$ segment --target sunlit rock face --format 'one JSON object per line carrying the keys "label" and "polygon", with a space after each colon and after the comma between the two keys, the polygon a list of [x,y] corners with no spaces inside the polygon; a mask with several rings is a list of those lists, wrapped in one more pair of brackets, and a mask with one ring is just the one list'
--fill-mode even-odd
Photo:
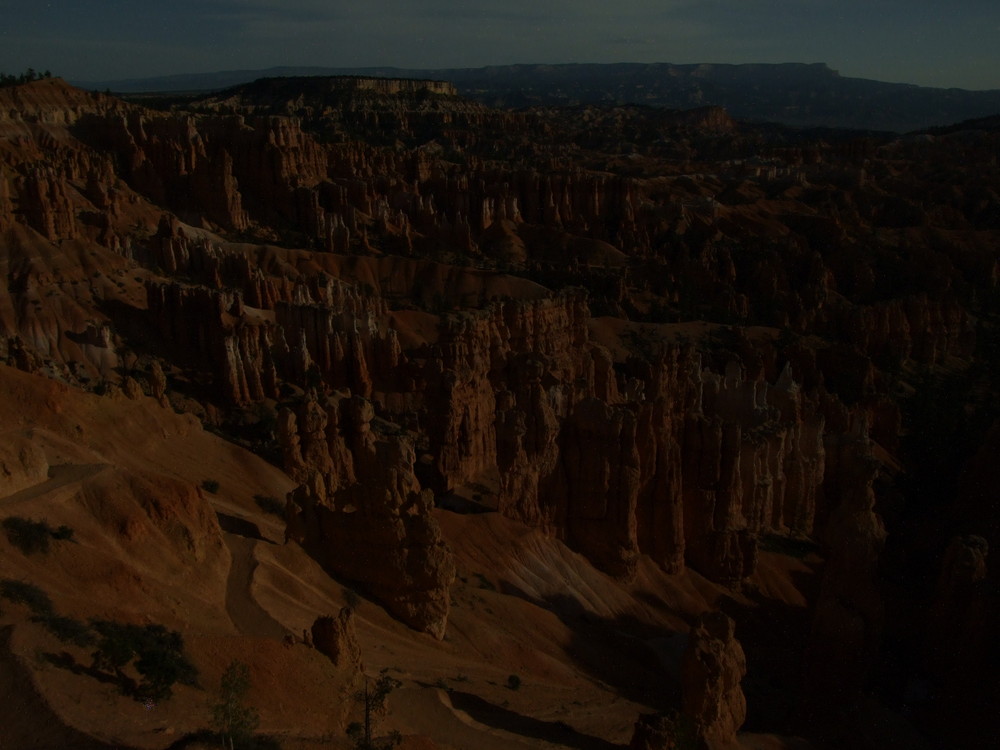
{"label": "sunlit rock face", "polygon": [[699,746],[722,750],[740,746],[736,734],[746,718],[746,701],[740,683],[746,673],[746,659],[742,648],[735,636],[735,622],[722,612],[709,612],[699,618],[692,628],[681,665],[684,715],[690,723],[692,731]]}

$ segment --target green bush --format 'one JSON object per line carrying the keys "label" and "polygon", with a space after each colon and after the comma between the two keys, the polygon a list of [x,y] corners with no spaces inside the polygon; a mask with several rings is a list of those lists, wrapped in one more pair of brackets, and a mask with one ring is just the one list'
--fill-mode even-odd
{"label": "green bush", "polygon": [[[16,604],[25,604],[32,612],[31,621],[40,624],[61,641],[82,647],[97,646],[92,655],[92,670],[113,674],[124,692],[139,700],[169,698],[175,683],[191,685],[196,683],[197,671],[183,653],[183,639],[181,634],[158,624],[144,626],[124,624],[111,621],[91,620],[89,625],[74,619],[57,614],[48,595],[35,584],[4,578],[0,583],[0,596]],[[142,679],[138,684],[122,672],[131,662]]]}
{"label": "green bush", "polygon": [[134,657],[137,644],[137,627],[125,625],[113,622],[92,620],[90,625],[99,634],[98,647],[92,656],[94,668],[101,671],[113,672],[117,675],[121,675],[121,671]]}
{"label": "green bush", "polygon": [[211,479],[206,479],[202,481],[201,486],[204,490],[212,494],[216,494],[218,492],[220,485],[218,481]]}
{"label": "green bush", "polygon": [[73,529],[66,525],[61,525],[56,530],[51,532],[52,538],[57,540],[74,541],[73,537],[74,533]]}
{"label": "green bush", "polygon": [[[96,651],[92,655],[94,669],[112,673],[117,677],[125,692],[138,699],[161,699],[170,697],[173,685],[178,682],[189,685],[194,684],[198,673],[183,654],[183,638],[178,632],[168,630],[162,625],[137,626],[107,621],[91,620],[91,626],[98,634]],[[134,668],[144,678],[139,684],[135,684],[121,671],[134,660]]]}
{"label": "green bush", "polygon": [[57,615],[50,599],[46,593],[37,586],[28,582],[5,579],[0,582],[0,596],[15,603],[24,604],[32,611],[31,621],[41,624],[60,641],[80,646],[90,646],[96,641],[87,624],[71,618]]}
{"label": "green bush", "polygon": [[388,667],[380,671],[379,676],[371,686],[366,680],[364,689],[355,693],[355,699],[363,704],[366,723],[353,722],[345,729],[356,750],[389,750],[402,742],[402,736],[394,730],[383,740],[373,739],[372,732],[374,722],[386,713],[388,695],[403,684],[388,674]]}
{"label": "green bush", "polygon": [[2,523],[9,541],[26,555],[34,554],[35,552],[48,553],[50,545],[50,539],[73,541],[73,529],[63,524],[56,529],[52,529],[46,521],[37,521],[16,517],[7,517]]}
{"label": "green bush", "polygon": [[82,647],[88,647],[94,645],[96,638],[94,634],[86,624],[73,618],[51,614],[32,616],[31,621],[42,624],[50,633],[63,642]]}
{"label": "green bush", "polygon": [[177,682],[187,685],[195,684],[198,672],[183,654],[183,638],[177,631],[170,631],[161,625],[147,625],[141,634],[135,665],[136,670],[144,677],[144,682],[139,687],[140,695],[159,699],[171,696],[171,686]]}
{"label": "green bush", "polygon": [[23,553],[29,555],[39,552],[48,553],[52,530],[44,521],[40,522],[17,517],[7,517],[2,523],[9,541]]}
{"label": "green bush", "polygon": [[53,605],[47,594],[37,586],[27,582],[3,578],[0,582],[0,596],[16,604],[24,604],[38,617],[50,616],[54,614]]}
{"label": "green bush", "polygon": [[51,78],[52,74],[47,70],[42,73],[37,73],[33,68],[28,68],[27,71],[17,76],[4,73],[0,73],[0,87],[5,87],[32,82],[43,79]]}

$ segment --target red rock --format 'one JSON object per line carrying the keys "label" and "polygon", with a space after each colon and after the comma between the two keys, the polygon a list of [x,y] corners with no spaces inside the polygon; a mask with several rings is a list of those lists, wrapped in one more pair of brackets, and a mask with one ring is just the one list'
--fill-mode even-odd
{"label": "red rock", "polygon": [[683,695],[683,713],[690,723],[700,746],[718,750],[740,747],[735,735],[746,719],[746,702],[740,683],[746,673],[746,660],[741,645],[735,637],[735,622],[722,612],[709,612],[699,617],[691,630],[688,645],[682,657],[681,676]]}
{"label": "red rock", "polygon": [[363,669],[361,657],[361,648],[357,638],[353,612],[348,608],[343,608],[337,616],[317,617],[308,633],[311,637],[312,645],[321,653],[328,657],[335,667],[354,673],[361,673]]}
{"label": "red rock", "polygon": [[805,661],[807,687],[819,696],[815,699],[824,704],[840,705],[849,704],[858,698],[879,647],[884,615],[878,575],[879,558],[886,536],[882,520],[874,510],[875,500],[872,485],[880,464],[871,454],[869,441],[864,437],[866,425],[856,425],[856,436],[839,438],[836,445],[828,443],[827,456],[839,479],[837,491],[839,501],[824,529],[824,541],[828,554]]}
{"label": "red rock", "polygon": [[[369,401],[356,397],[336,399],[327,413],[338,411],[339,432],[326,432],[326,415],[312,402],[303,407],[307,416],[301,422],[285,411],[279,421],[279,430],[290,472],[306,481],[290,497],[287,537],[298,542],[335,575],[366,590],[400,620],[439,639],[444,636],[450,604],[449,591],[455,575],[454,561],[432,514],[433,495],[422,491],[413,473],[415,458],[411,437],[400,434],[376,435],[372,430],[373,411]],[[333,452],[343,460],[349,459],[350,474],[337,473],[329,457]],[[379,422],[380,431],[389,427]]]}

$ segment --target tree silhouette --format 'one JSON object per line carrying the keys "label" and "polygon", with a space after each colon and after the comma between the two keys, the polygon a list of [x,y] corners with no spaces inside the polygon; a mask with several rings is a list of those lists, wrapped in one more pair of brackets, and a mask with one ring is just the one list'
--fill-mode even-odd
{"label": "tree silhouette", "polygon": [[389,694],[395,689],[401,686],[400,682],[389,675],[387,669],[383,669],[373,684],[369,680],[366,674],[364,689],[356,692],[354,698],[364,704],[364,725],[355,722],[348,726],[347,733],[354,743],[356,750],[390,750],[401,742],[402,736],[394,730],[386,740],[376,741],[372,739],[373,717],[377,719],[385,713]]}
{"label": "tree silhouette", "polygon": [[222,737],[224,748],[227,741],[230,750],[248,744],[259,724],[259,715],[257,711],[243,702],[250,687],[249,667],[245,663],[234,660],[228,665],[220,681],[220,702],[213,706],[213,718],[215,726]]}

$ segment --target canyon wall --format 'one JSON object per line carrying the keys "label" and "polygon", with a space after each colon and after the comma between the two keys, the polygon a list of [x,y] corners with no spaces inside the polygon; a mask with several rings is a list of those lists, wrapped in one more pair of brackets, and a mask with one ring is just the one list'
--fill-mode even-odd
{"label": "canyon wall", "polygon": [[988,154],[993,140],[933,136],[916,143],[768,133],[736,122],[718,108],[681,113],[627,107],[501,111],[452,98],[453,90],[421,83],[356,81],[330,101],[330,88],[284,97],[288,82],[261,84],[158,111],[76,90],[55,79],[0,91],[0,219],[7,284],[0,289],[0,356],[20,367],[96,390],[133,378],[158,397],[273,455],[302,486],[288,498],[288,534],[333,573],[364,588],[403,621],[440,637],[445,631],[453,563],[434,520],[434,505],[459,494],[563,540],[607,573],[629,580],[644,554],[672,574],[688,566],[722,585],[741,587],[757,570],[760,542],[773,534],[820,540],[829,559],[815,624],[815,670],[837,666],[850,686],[865,678],[852,668],[876,646],[881,616],[873,580],[884,535],[873,495],[873,455],[888,466],[897,461],[901,418],[896,385],[915,368],[953,365],[974,355],[976,320],[996,294],[996,195],[956,166]]}

